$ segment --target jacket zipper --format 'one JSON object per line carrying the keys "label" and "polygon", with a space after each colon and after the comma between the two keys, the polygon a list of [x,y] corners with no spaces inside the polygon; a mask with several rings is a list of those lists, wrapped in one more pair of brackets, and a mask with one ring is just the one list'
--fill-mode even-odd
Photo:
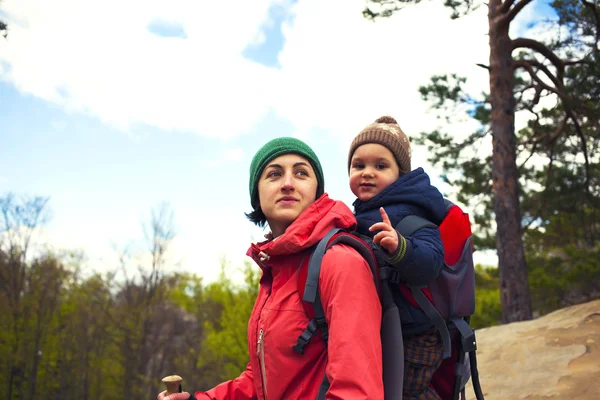
{"label": "jacket zipper", "polygon": [[259,336],[257,344],[257,355],[259,358],[261,373],[262,382],[264,395],[265,400],[267,399],[267,383],[265,363],[264,350],[264,332],[262,327],[259,332]]}

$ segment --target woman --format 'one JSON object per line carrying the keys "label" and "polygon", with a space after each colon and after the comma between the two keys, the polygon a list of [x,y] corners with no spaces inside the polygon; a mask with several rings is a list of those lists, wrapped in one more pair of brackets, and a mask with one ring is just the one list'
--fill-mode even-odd
{"label": "woman", "polygon": [[268,224],[271,231],[266,241],[251,245],[248,253],[262,270],[260,288],[248,326],[248,344],[250,361],[241,375],[206,392],[196,392],[194,396],[184,393],[165,396],[165,391],[158,396],[159,400],[215,399],[220,400],[265,399],[316,399],[325,374],[330,384],[326,399],[383,399],[382,366],[380,327],[382,310],[368,264],[355,250],[342,244],[333,245],[323,258],[319,284],[320,295],[329,329],[329,338],[327,346],[318,334],[302,355],[295,352],[292,347],[309,322],[298,293],[297,273],[302,260],[331,228],[353,229],[357,222],[346,204],[331,199],[324,192],[324,178],[320,162],[311,148],[301,141],[293,138],[277,138],[267,143],[255,154],[250,167],[250,194],[253,211],[246,216],[259,227]]}

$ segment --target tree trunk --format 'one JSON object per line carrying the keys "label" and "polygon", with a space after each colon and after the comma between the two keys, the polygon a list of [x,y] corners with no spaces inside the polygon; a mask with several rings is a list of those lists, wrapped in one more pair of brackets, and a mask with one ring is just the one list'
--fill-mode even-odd
{"label": "tree trunk", "polygon": [[489,67],[490,83],[491,125],[493,141],[492,170],[494,201],[494,208],[497,226],[496,241],[499,266],[500,288],[503,323],[532,319],[532,315],[528,276],[520,225],[521,217],[520,212],[518,174],[516,159],[516,140],[514,124],[515,102],[513,90],[514,76],[511,43],[508,31],[510,23],[501,21],[500,0],[491,0],[489,4],[489,15],[490,63]]}
{"label": "tree trunk", "polygon": [[[30,399],[35,399],[36,394],[37,384],[38,369],[41,356],[40,352],[41,334],[41,327],[39,323],[38,324],[36,335],[33,348],[34,352],[33,357],[33,363],[29,379],[29,395]],[[42,317],[38,316],[38,321]]]}
{"label": "tree trunk", "polygon": [[13,311],[13,317],[12,321],[13,327],[14,342],[12,346],[12,355],[10,358],[9,367],[10,373],[8,381],[7,394],[7,399],[11,400],[15,398],[19,399],[21,395],[19,388],[21,387],[20,378],[22,375],[21,365],[19,360],[20,342],[20,333],[21,331],[18,327],[18,313]]}

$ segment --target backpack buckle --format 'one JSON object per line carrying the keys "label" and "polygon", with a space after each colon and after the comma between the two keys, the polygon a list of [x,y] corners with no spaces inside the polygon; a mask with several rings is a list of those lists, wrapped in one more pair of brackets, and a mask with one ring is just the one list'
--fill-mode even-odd
{"label": "backpack buckle", "polygon": [[327,343],[328,337],[328,326],[325,317],[319,318],[318,317],[313,320],[315,320],[318,327],[321,332],[321,335],[324,341]]}
{"label": "backpack buckle", "polygon": [[474,330],[471,330],[470,334],[466,335],[461,335],[461,343],[463,351],[464,351],[468,353],[475,351],[477,349],[476,342],[475,334]]}
{"label": "backpack buckle", "polygon": [[300,354],[304,354],[304,348],[311,340],[319,325],[316,319],[312,319],[309,323],[306,328],[298,338],[296,344],[292,348],[296,353]]}
{"label": "backpack buckle", "polygon": [[386,281],[387,281],[394,284],[398,284],[401,282],[400,275],[399,271],[395,268],[387,266],[383,267],[379,267],[379,276],[381,280]]}

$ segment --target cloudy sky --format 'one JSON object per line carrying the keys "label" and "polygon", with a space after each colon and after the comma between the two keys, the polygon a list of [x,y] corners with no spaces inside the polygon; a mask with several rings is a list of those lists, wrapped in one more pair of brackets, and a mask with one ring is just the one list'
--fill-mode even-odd
{"label": "cloudy sky", "polygon": [[[408,136],[437,127],[439,123],[421,100],[417,89],[434,74],[456,72],[468,77],[468,87],[476,94],[487,88],[487,72],[474,64],[488,61],[486,7],[454,22],[440,0],[409,7],[392,18],[372,23],[362,17],[365,0],[232,0],[224,2],[133,0],[3,0],[0,15],[10,26],[8,39],[0,38],[0,194],[49,196],[52,216],[42,239],[54,247],[85,250],[90,270],[114,265],[115,248],[141,246],[142,221],[148,221],[151,209],[166,201],[174,212],[176,235],[171,255],[183,268],[212,280],[217,276],[220,257],[226,255],[234,266],[240,264],[249,243],[264,234],[246,220],[243,213],[249,211],[248,170],[253,153],[265,142],[278,136],[296,136],[308,142],[320,157],[325,170],[326,192],[350,204],[354,200],[347,184],[346,157],[349,143],[360,129],[382,114],[394,115]],[[528,31],[532,19],[549,11],[541,0],[529,4],[512,28],[513,37]],[[413,166],[423,165],[445,194],[451,194],[427,163],[424,149],[416,148],[413,155]],[[451,127],[455,132],[471,130],[467,122]],[[477,260],[494,263],[494,256],[480,254]]]}

